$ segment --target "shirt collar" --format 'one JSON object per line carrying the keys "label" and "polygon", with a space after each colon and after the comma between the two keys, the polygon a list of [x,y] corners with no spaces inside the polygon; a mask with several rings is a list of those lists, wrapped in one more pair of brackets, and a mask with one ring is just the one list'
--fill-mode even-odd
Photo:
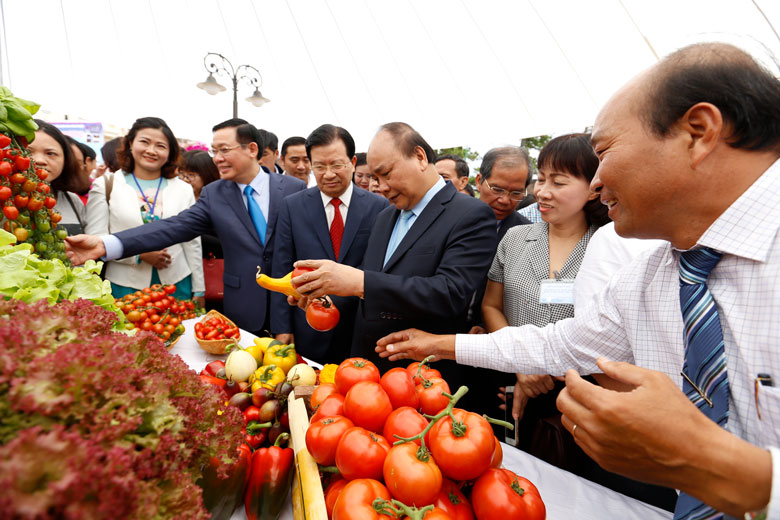
{"label": "shirt collar", "polygon": [[766,261],[780,228],[780,159],[778,159],[730,206],[724,211],[698,240],[697,245],[757,261]]}
{"label": "shirt collar", "polygon": [[446,186],[445,181],[439,176],[438,179],[434,185],[428,190],[420,201],[410,210],[416,218],[420,215],[428,204],[439,191]]}
{"label": "shirt collar", "polygon": [[[341,202],[341,204],[347,208],[349,208],[353,191],[353,184],[354,183],[350,182],[346,190],[341,196],[337,197]],[[328,207],[327,206],[334,197],[331,197],[325,194],[320,191],[321,198],[324,206]]]}
{"label": "shirt collar", "polygon": [[[252,180],[248,185],[252,186],[253,190],[259,194],[267,191],[270,183],[269,174],[260,168],[256,176]],[[242,193],[248,184],[244,184],[236,182]]]}

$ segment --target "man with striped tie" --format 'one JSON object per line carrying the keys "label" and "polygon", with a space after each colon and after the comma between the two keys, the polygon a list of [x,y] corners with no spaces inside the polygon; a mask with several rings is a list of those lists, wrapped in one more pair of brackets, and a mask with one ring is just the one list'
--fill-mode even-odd
{"label": "man with striped tie", "polygon": [[[780,390],[773,388],[780,375],[780,81],[745,52],[726,44],[707,43],[690,46],[675,52],[619,90],[601,111],[593,127],[592,142],[601,163],[593,184],[621,236],[668,240],[619,271],[595,300],[574,317],[544,328],[508,327],[489,335],[433,336],[411,329],[381,338],[376,350],[389,359],[419,358],[432,353],[440,358],[507,371],[566,375],[567,386],[557,401],[565,424],[579,445],[603,467],[636,479],[680,489],[674,519],[743,517],[780,519]],[[593,386],[578,375],[601,371],[621,383],[618,389]]]}

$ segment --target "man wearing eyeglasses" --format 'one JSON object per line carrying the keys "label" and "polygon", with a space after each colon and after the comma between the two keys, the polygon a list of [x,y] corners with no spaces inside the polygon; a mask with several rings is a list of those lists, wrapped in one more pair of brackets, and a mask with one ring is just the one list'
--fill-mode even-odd
{"label": "man wearing eyeglasses", "polygon": [[[290,272],[296,260],[327,259],[347,266],[358,267],[362,264],[370,233],[377,215],[389,204],[384,197],[356,188],[352,181],[356,161],[354,140],[344,128],[326,124],[314,130],[305,141],[305,157],[311,162],[317,186],[290,196],[283,201],[278,222],[273,267],[273,276],[280,277]],[[318,332],[309,326],[303,309],[288,306],[283,295],[276,293],[271,296],[271,331],[284,343],[295,343],[297,352],[320,363],[339,363],[349,356],[358,298],[354,297],[331,296],[340,313],[339,324],[332,331]]]}
{"label": "man wearing eyeglasses", "polygon": [[516,225],[530,223],[530,221],[519,215],[515,210],[517,205],[525,196],[531,169],[530,159],[527,151],[520,147],[508,146],[490,150],[484,157],[479,172],[476,177],[476,185],[480,195],[480,199],[493,209],[497,222],[497,229],[500,241],[508,229]]}
{"label": "man wearing eyeglasses", "polygon": [[254,126],[241,119],[231,119],[213,127],[212,155],[221,179],[204,187],[195,205],[175,216],[147,224],[112,235],[78,235],[68,238],[66,245],[70,260],[76,265],[83,264],[86,260],[102,258],[108,260],[131,256],[148,251],[159,250],[172,244],[190,240],[203,234],[211,234],[220,237],[224,254],[224,311],[242,329],[252,332],[267,330],[269,293],[257,285],[255,277],[258,264],[265,273],[271,271],[275,228],[281,202],[285,196],[305,189],[305,183],[292,177],[280,175],[271,175],[261,170],[258,158],[264,147],[262,137]]}

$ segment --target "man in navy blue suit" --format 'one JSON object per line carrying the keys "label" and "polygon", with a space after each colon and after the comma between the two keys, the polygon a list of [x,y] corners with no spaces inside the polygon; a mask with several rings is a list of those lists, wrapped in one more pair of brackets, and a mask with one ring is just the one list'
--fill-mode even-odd
{"label": "man in navy blue suit", "polygon": [[221,179],[204,187],[195,205],[173,217],[150,223],[112,235],[77,235],[69,238],[66,245],[70,259],[76,265],[83,264],[86,260],[102,258],[108,260],[131,256],[148,251],[159,250],[174,244],[190,240],[203,234],[211,234],[220,237],[224,254],[224,312],[240,327],[251,332],[260,332],[268,328],[269,292],[259,287],[255,281],[257,266],[269,273],[272,263],[274,233],[282,199],[286,196],[305,189],[305,183],[289,176],[271,175],[261,169],[257,159],[264,147],[262,137],[254,126],[241,119],[231,119],[213,127],[212,151]]}
{"label": "man in navy blue suit", "polygon": [[[376,217],[389,204],[385,198],[357,187],[352,183],[355,161],[355,144],[351,135],[343,128],[325,124],[313,131],[306,140],[305,146],[318,186],[288,196],[282,203],[278,221],[272,270],[275,277],[283,276],[292,270],[295,260],[326,259],[357,268],[362,264],[369,236]],[[356,312],[359,299],[355,296],[333,296],[332,301],[340,311],[340,320],[335,330],[319,332],[309,327],[303,309],[287,305],[286,297],[274,292],[270,312],[271,328],[277,339],[285,343],[295,343],[297,351],[308,358],[321,363],[339,363],[349,356]]]}
{"label": "man in navy blue suit", "polygon": [[[398,364],[379,358],[375,351],[377,340],[391,332],[403,329],[414,323],[424,330],[469,331],[466,316],[472,296],[489,269],[497,244],[496,220],[490,207],[476,199],[459,193],[453,185],[442,180],[435,168],[435,152],[419,133],[405,123],[392,123],[382,126],[369,147],[367,161],[372,174],[378,179],[380,192],[396,207],[388,207],[378,215],[369,239],[362,270],[325,260],[304,261],[296,264],[317,269],[295,279],[302,291],[312,298],[327,294],[360,297],[352,353],[373,360],[382,371]],[[436,363],[454,390],[464,381],[457,366],[450,362]]]}

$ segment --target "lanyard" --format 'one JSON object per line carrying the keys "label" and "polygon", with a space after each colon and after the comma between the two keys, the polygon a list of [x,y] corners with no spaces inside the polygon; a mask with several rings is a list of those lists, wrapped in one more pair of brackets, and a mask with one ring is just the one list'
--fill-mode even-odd
{"label": "lanyard", "polygon": [[150,203],[146,196],[137,179],[133,171],[131,174],[140,193],[143,199],[147,204],[149,219],[151,221],[157,220],[158,218],[154,213],[154,211],[161,186],[163,178],[161,174],[154,198],[154,202]]}

